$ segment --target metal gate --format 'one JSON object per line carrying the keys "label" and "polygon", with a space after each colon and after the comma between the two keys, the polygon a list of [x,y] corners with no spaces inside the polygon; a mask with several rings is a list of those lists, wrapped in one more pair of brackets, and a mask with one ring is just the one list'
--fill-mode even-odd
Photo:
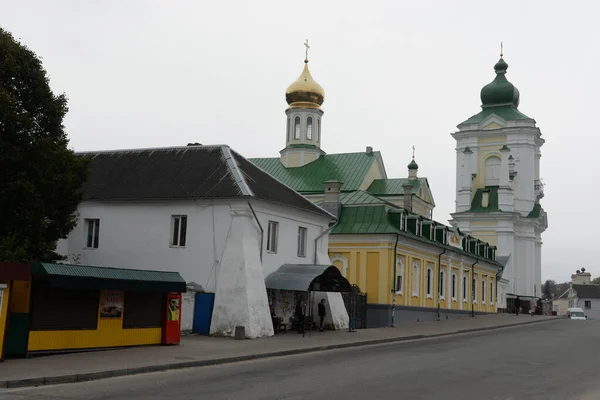
{"label": "metal gate", "polygon": [[367,325],[366,317],[367,317],[367,293],[362,293],[357,285],[351,285],[351,291],[342,293],[346,309],[348,313],[350,322],[349,329],[351,331],[358,329],[364,329]]}

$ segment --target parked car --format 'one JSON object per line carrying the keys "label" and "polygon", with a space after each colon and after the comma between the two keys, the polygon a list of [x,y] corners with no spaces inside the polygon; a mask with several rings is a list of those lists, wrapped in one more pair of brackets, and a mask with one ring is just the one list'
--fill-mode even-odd
{"label": "parked car", "polygon": [[567,311],[567,315],[570,319],[575,320],[586,320],[587,316],[581,308],[569,308]]}

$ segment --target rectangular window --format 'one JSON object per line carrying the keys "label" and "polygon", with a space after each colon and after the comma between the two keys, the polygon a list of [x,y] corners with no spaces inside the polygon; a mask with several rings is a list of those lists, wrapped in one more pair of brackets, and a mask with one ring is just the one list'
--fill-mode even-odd
{"label": "rectangular window", "polygon": [[124,296],[123,319],[122,325],[124,329],[139,328],[147,328],[162,327],[163,314],[165,305],[165,297],[163,293],[155,292],[149,292],[127,291]]}
{"label": "rectangular window", "polygon": [[99,244],[99,219],[85,219],[85,223],[87,227],[87,241],[86,248],[98,248]]}
{"label": "rectangular window", "polygon": [[585,302],[585,308],[587,309],[591,309],[591,301],[587,300]]}
{"label": "rectangular window", "polygon": [[46,330],[97,330],[100,292],[92,290],[77,290],[51,287],[47,281],[34,279],[32,284],[31,299],[30,329],[33,331]]}
{"label": "rectangular window", "polygon": [[467,301],[467,277],[465,276],[463,276],[462,288],[463,298],[464,301]]}
{"label": "rectangular window", "polygon": [[306,248],[307,232],[307,228],[303,227],[299,227],[298,230],[298,256],[301,257],[305,257],[306,255]]}
{"label": "rectangular window", "polygon": [[454,300],[456,300],[456,275],[454,274],[452,274],[452,284],[451,282],[452,298]]}
{"label": "rectangular window", "polygon": [[267,240],[267,251],[273,253],[277,253],[278,230],[278,222],[274,221],[269,221],[268,223]]}
{"label": "rectangular window", "polygon": [[396,278],[396,292],[398,293],[402,293],[403,291],[403,277],[402,275],[398,275]]}
{"label": "rectangular window", "polygon": [[475,277],[472,280],[472,299],[474,303],[476,300],[476,283],[477,281]]}
{"label": "rectangular window", "polygon": [[186,243],[187,229],[187,215],[173,215],[171,223],[171,246],[176,247],[185,247]]}

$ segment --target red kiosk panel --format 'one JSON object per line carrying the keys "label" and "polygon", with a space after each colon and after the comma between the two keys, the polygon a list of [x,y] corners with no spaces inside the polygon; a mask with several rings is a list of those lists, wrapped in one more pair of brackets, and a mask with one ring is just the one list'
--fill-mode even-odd
{"label": "red kiosk panel", "polygon": [[180,344],[180,330],[181,322],[180,318],[181,310],[181,293],[167,293],[165,297],[166,299],[166,309],[164,318],[164,322],[162,340],[162,344]]}

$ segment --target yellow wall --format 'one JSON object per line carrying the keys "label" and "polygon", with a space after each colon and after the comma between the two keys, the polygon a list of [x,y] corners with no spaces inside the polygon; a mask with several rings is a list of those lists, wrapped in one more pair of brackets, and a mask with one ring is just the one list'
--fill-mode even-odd
{"label": "yellow wall", "polygon": [[13,281],[12,299],[10,305],[10,311],[16,313],[29,313],[30,292],[31,286],[31,281]]}
{"label": "yellow wall", "polygon": [[367,190],[371,184],[375,179],[384,179],[385,177],[383,171],[380,166],[380,163],[376,160],[375,160],[366,175],[364,179],[359,188],[361,190]]}
{"label": "yellow wall", "polygon": [[[384,241],[380,242],[351,243],[338,240],[334,236],[330,238],[329,253],[330,257],[344,257],[347,261],[347,272],[346,276],[350,283],[358,285],[361,291],[366,293],[368,304],[391,304],[393,300],[392,292],[395,279],[393,273],[395,260],[399,257],[404,257],[404,272],[402,293],[395,296],[396,305],[418,306],[436,308],[438,300],[438,270],[437,266],[438,258],[438,253],[429,253],[413,248],[406,244],[398,243],[396,258],[393,253],[394,243]],[[444,299],[440,301],[440,308],[445,309],[459,309],[462,301],[462,283],[460,275],[460,266],[451,263],[448,267],[448,261],[442,257],[442,266],[445,270],[444,291]],[[493,306],[489,301],[490,283],[494,282],[495,276],[495,269],[486,269],[476,266],[475,271],[477,279],[477,286],[475,311],[496,312],[495,298]],[[415,260],[421,264],[418,282],[419,290],[418,296],[413,296],[412,267]],[[471,270],[463,270],[467,277],[468,300],[463,305],[464,310],[471,310]],[[486,276],[486,295],[485,304],[482,304],[481,293],[481,275]],[[427,296],[427,267],[432,267],[431,296]],[[456,273],[456,300],[452,299],[451,284],[452,272]],[[343,262],[335,260],[334,264],[343,273]],[[397,273],[401,272],[397,267]]]}
{"label": "yellow wall", "polygon": [[[30,331],[28,346],[28,351],[37,351],[94,348],[112,347],[157,344],[161,344],[162,328],[146,328],[122,329],[122,317],[118,319],[104,319],[100,318],[98,313],[98,321],[97,330],[69,330],[47,331]],[[127,305],[123,303],[123,309]]]}
{"label": "yellow wall", "polygon": [[0,283],[8,285],[3,292],[2,302],[0,305],[0,359],[3,359],[3,355],[4,347],[3,349],[6,325],[8,312],[8,308],[10,297],[10,289],[11,283],[8,281],[0,281]]}

